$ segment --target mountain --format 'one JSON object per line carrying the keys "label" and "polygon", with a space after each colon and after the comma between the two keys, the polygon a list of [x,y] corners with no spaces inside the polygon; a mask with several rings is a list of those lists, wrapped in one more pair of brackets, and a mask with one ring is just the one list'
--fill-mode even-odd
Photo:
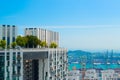
{"label": "mountain", "polygon": [[68,51],[68,56],[78,57],[83,56],[91,56],[91,53],[89,52],[84,51],[80,50],[76,50],[72,51]]}

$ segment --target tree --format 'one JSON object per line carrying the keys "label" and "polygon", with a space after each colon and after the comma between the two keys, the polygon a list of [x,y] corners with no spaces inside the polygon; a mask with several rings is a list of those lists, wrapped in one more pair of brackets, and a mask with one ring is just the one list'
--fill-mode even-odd
{"label": "tree", "polygon": [[27,42],[26,47],[32,48],[36,48],[40,43],[41,41],[35,36],[29,35],[31,36],[24,36],[27,38]]}
{"label": "tree", "polygon": [[7,49],[10,49],[10,45],[7,45]]}
{"label": "tree", "polygon": [[54,42],[53,42],[50,44],[50,48],[57,48],[59,46]]}
{"label": "tree", "polygon": [[27,41],[26,37],[17,36],[19,37],[16,38],[16,42],[18,46],[25,47],[25,46],[27,42]]}
{"label": "tree", "polygon": [[6,41],[4,40],[0,40],[0,47],[5,48],[6,44]]}
{"label": "tree", "polygon": [[14,47],[18,44],[16,42],[12,42],[11,44],[12,48],[16,48]]}
{"label": "tree", "polygon": [[46,42],[47,41],[41,41],[40,46],[43,47],[47,47],[48,46]]}

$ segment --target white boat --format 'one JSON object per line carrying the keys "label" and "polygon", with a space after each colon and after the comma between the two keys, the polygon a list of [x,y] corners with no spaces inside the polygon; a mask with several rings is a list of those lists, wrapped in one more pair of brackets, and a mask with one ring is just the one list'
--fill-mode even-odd
{"label": "white boat", "polygon": [[118,60],[118,64],[120,64],[120,60]]}
{"label": "white boat", "polygon": [[100,63],[92,63],[95,64],[102,64]]}
{"label": "white boat", "polygon": [[80,62],[71,62],[77,64]]}

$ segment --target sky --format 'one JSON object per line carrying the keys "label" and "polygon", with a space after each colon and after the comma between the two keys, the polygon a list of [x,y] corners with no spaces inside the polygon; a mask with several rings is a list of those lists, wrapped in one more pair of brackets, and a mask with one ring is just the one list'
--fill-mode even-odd
{"label": "sky", "polygon": [[112,50],[110,49],[116,50],[120,50],[120,4],[119,6],[120,0],[1,0],[0,3],[0,24],[7,24],[14,25],[18,26],[18,33],[20,34],[24,34],[24,31],[23,31],[25,27],[39,27],[56,31],[60,33],[60,46],[63,47],[70,49],[92,50],[100,50],[107,49]]}

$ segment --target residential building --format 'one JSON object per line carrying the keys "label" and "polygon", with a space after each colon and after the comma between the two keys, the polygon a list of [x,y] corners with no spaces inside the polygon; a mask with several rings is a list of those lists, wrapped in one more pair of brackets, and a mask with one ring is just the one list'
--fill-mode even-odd
{"label": "residential building", "polygon": [[15,41],[15,40],[17,36],[17,27],[14,25],[1,25],[0,28],[0,39],[2,40],[6,40],[6,47],[8,46],[12,46],[10,44]]}
{"label": "residential building", "polygon": [[68,80],[81,80],[82,78],[81,79],[82,75],[79,70],[72,70],[68,72]]}
{"label": "residential building", "polygon": [[[97,73],[95,69],[90,69],[86,70],[84,78],[84,80],[99,80],[99,73]],[[104,79],[103,78],[103,80],[104,80]]]}
{"label": "residential building", "polygon": [[48,46],[52,43],[50,42],[55,42],[59,47],[59,33],[57,32],[52,31],[40,28],[25,28],[25,35],[30,35],[37,36],[39,40],[40,39],[42,41],[47,41],[45,42],[49,45]]}
{"label": "residential building", "polygon": [[23,52],[22,54],[21,50],[16,49],[12,50],[14,49],[5,50],[7,49],[3,50],[0,50],[0,80],[23,80]]}
{"label": "residential building", "polygon": [[101,76],[102,74],[101,80],[119,80],[120,78],[118,73],[115,73],[115,71],[111,69],[107,69],[109,70],[105,70],[101,71]]}
{"label": "residential building", "polygon": [[23,57],[24,61],[24,80],[67,80],[68,64],[67,66],[68,62],[67,55],[67,50],[62,48],[50,49],[49,48],[41,49],[37,48],[39,49],[25,49],[23,50],[24,58]]}
{"label": "residential building", "polygon": [[67,50],[62,48],[51,49],[47,48],[41,48],[43,49],[37,48],[28,48],[24,49],[18,48],[19,49],[0,50],[0,80],[67,80],[67,76],[68,68],[67,64],[68,64],[67,54]]}

